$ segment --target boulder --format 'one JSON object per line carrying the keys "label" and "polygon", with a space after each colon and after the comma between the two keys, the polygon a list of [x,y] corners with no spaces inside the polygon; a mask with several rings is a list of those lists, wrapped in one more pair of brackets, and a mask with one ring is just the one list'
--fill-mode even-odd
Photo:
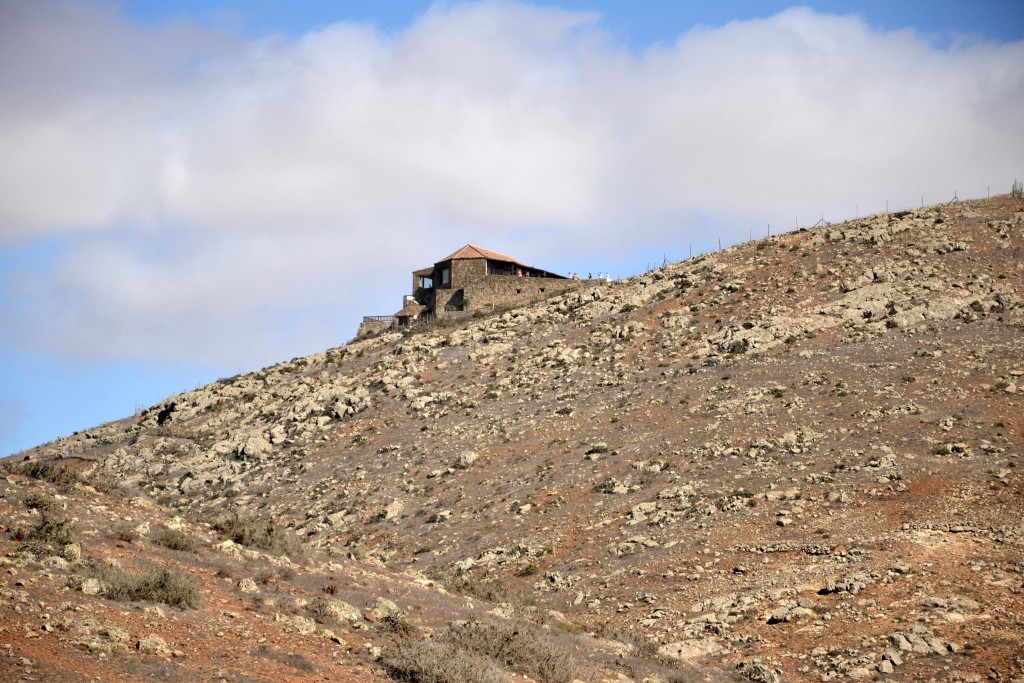
{"label": "boulder", "polygon": [[165,640],[160,636],[153,634],[148,634],[140,639],[136,644],[136,648],[141,652],[153,654],[162,654],[171,652]]}

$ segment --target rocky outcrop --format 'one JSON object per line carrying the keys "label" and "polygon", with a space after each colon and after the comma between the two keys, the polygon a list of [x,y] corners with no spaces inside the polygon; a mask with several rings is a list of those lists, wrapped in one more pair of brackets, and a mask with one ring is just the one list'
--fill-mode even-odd
{"label": "rocky outcrop", "polygon": [[[1011,680],[1024,610],[1020,596],[1021,395],[1024,371],[1019,352],[1024,272],[1024,210],[1008,197],[876,216],[750,242],[620,281],[560,294],[521,308],[354,340],[341,347],[170,397],[140,415],[47,445],[29,454],[35,461],[71,463],[87,476],[114,476],[133,496],[171,506],[181,519],[211,521],[239,511],[266,515],[310,551],[372,571],[406,572],[475,601],[473,609],[504,618],[519,611],[557,630],[619,638],[623,659],[641,652],[665,661],[712,663],[750,680],[865,680],[880,676],[972,680],[997,670]],[[357,617],[327,596],[281,612],[280,625],[306,637],[329,638],[318,619],[396,628],[426,612],[365,601]],[[266,564],[283,573],[294,563],[222,540],[213,547],[228,561]],[[254,570],[224,582],[232,592],[252,597],[264,588]]]}

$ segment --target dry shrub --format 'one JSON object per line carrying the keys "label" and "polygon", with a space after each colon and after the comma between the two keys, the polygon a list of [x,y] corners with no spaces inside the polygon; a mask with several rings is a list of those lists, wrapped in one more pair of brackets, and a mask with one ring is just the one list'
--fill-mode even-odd
{"label": "dry shrub", "polygon": [[321,623],[346,624],[356,622],[360,622],[364,619],[362,612],[356,607],[341,600],[337,600],[326,596],[317,596],[306,605],[306,611],[316,622]]}
{"label": "dry shrub", "polygon": [[327,623],[335,623],[341,620],[342,617],[335,601],[322,596],[318,596],[309,603],[306,608],[311,617],[318,623],[322,624]]}
{"label": "dry shrub", "polygon": [[166,566],[137,575],[115,567],[101,565],[94,568],[94,573],[102,585],[101,595],[109,599],[123,601],[157,602],[182,609],[198,607],[200,595],[196,584],[187,575]]}
{"label": "dry shrub", "polygon": [[123,498],[128,497],[133,494],[129,490],[125,488],[113,476],[96,473],[82,479],[83,483],[92,487],[101,492],[109,495]]}
{"label": "dry shrub", "polygon": [[261,645],[249,653],[254,657],[267,659],[281,663],[301,671],[309,673],[313,673],[317,670],[315,664],[302,654],[298,653],[285,653],[273,650],[263,645]]}
{"label": "dry shrub", "polygon": [[449,577],[445,582],[445,588],[451,592],[465,595],[485,601],[495,603],[508,601],[509,597],[502,588],[492,581],[488,581],[460,574]]}
{"label": "dry shrub", "polygon": [[191,551],[195,549],[195,542],[191,537],[179,530],[164,528],[152,539],[153,543],[173,550],[186,551]]}
{"label": "dry shrub", "polygon": [[453,623],[442,637],[432,641],[399,642],[383,652],[381,661],[390,675],[398,679],[417,683],[506,682],[510,680],[505,668],[544,683],[568,683],[585,675],[565,636],[547,632],[526,624],[502,625],[495,623],[473,621]]}
{"label": "dry shrub", "polygon": [[53,484],[63,491],[67,492],[74,488],[76,484],[88,485],[104,493],[123,496],[128,494],[114,479],[107,476],[84,477],[76,471],[64,466],[36,461],[28,461],[17,464],[7,464],[4,468],[9,471],[20,474],[42,481],[46,481]]}
{"label": "dry shrub", "polygon": [[403,638],[409,638],[413,636],[417,633],[416,627],[412,624],[403,616],[399,614],[386,614],[380,621],[382,629]]}
{"label": "dry shrub", "polygon": [[261,549],[282,554],[294,559],[301,555],[301,548],[299,540],[277,525],[273,520],[250,517],[236,513],[230,517],[216,522],[212,527],[233,541],[242,545]]}
{"label": "dry shrub", "polygon": [[510,683],[510,678],[491,660],[464,650],[448,642],[436,641],[399,642],[385,649],[382,653],[380,661],[389,675],[398,680],[416,683]]}
{"label": "dry shrub", "polygon": [[568,683],[582,676],[581,668],[565,637],[524,624],[507,625],[477,621],[452,624],[444,637],[446,641],[461,649],[490,658],[514,671],[546,683]]}

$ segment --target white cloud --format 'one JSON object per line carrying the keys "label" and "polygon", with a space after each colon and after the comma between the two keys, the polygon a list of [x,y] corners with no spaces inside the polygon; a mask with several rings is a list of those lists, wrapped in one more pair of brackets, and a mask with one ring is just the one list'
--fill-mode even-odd
{"label": "white cloud", "polygon": [[0,237],[9,239],[45,232],[103,228],[113,221],[142,222],[160,201],[154,194],[153,177],[161,151],[157,143],[161,117],[182,97],[192,75],[190,65],[196,58],[214,58],[235,43],[224,36],[176,24],[154,32],[127,24],[113,5],[69,0],[10,0],[0,5],[0,147],[5,151],[0,166]]}
{"label": "white cloud", "polygon": [[12,2],[0,10],[0,242],[14,244],[75,231],[75,245],[45,277],[24,270],[7,286],[31,306],[0,305],[7,334],[72,355],[131,357],[155,353],[180,358],[260,358],[342,342],[360,314],[395,310],[409,271],[472,241],[554,268],[569,252],[622,269],[631,247],[663,247],[670,252],[700,239],[709,224],[729,240],[747,236],[748,225],[812,223],[821,211],[833,219],[897,205],[975,195],[1007,189],[1024,157],[1024,43],[937,46],[912,31],[878,32],[859,19],[794,9],[766,19],[693,30],[672,43],[635,55],[605,36],[596,15],[501,2],[435,7],[402,33],[385,36],[364,25],[336,24],[294,40],[278,38],[249,43],[183,26],[140,29],[103,4]]}

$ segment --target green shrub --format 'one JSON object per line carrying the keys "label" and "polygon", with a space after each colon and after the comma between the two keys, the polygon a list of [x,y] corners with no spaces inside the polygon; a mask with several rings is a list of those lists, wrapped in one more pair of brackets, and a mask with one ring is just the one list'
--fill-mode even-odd
{"label": "green shrub", "polygon": [[182,609],[198,607],[200,594],[196,585],[188,576],[166,566],[161,568],[151,570],[141,575],[137,575],[115,567],[102,565],[96,567],[94,571],[96,578],[100,580],[102,587],[101,594],[108,599],[123,601],[157,602]]}
{"label": "green shrub", "polygon": [[607,477],[600,481],[593,486],[592,490],[597,493],[608,494],[613,494],[620,483],[613,477]]}
{"label": "green shrub", "polygon": [[534,576],[540,572],[540,567],[535,563],[530,563],[520,568],[517,572],[517,576],[524,577]]}
{"label": "green shrub", "polygon": [[33,493],[25,499],[25,505],[30,509],[36,509],[42,512],[51,511],[59,505],[56,499],[51,496],[41,493]]}
{"label": "green shrub", "polygon": [[186,551],[191,551],[195,549],[195,542],[191,537],[179,530],[164,528],[152,539],[153,543],[173,550]]}
{"label": "green shrub", "polygon": [[81,481],[81,477],[77,472],[66,467],[35,461],[22,463],[12,468],[16,472],[35,479],[49,482],[63,489],[69,489]]}
{"label": "green shrub", "polygon": [[740,339],[732,342],[728,345],[727,352],[732,355],[744,354],[749,348],[749,340],[745,339]]}
{"label": "green shrub", "polygon": [[63,519],[54,519],[44,514],[38,524],[26,533],[16,534],[16,539],[21,541],[20,549],[38,556],[58,554],[64,546],[74,542],[74,528],[70,521]]}

